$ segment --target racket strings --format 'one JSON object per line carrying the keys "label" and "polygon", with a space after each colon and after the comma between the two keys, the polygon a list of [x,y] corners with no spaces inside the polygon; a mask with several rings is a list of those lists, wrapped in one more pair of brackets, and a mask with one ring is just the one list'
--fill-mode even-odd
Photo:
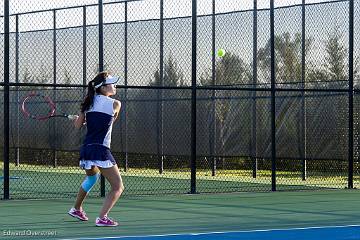
{"label": "racket strings", "polygon": [[26,116],[30,118],[41,120],[47,119],[48,118],[54,115],[55,111],[55,105],[49,97],[44,96],[37,94],[32,94],[25,98],[23,102],[22,109]]}

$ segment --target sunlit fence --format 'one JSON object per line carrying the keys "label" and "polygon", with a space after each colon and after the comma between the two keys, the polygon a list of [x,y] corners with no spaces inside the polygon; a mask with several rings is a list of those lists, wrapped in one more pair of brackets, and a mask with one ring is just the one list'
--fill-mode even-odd
{"label": "sunlit fence", "polygon": [[[4,1],[3,13],[0,19],[3,31],[1,35],[2,63],[0,67],[4,73],[0,78],[1,92],[1,139],[2,198],[46,198],[75,196],[83,174],[78,167],[78,153],[86,129],[76,130],[68,120],[58,119],[39,121],[29,118],[20,111],[21,103],[26,96],[34,92],[39,92],[54,99],[59,111],[76,114],[86,93],[86,86],[99,70],[106,70],[122,78],[116,97],[122,102],[121,118],[115,123],[112,136],[112,148],[126,185],[126,195],[177,193],[292,190],[334,188],[352,188],[358,185],[359,172],[358,161],[360,122],[359,96],[360,79],[359,24],[360,2],[352,0],[338,1],[235,1],[207,0],[197,1],[149,0],[117,1],[11,1]],[[103,195],[106,186],[102,185],[92,191],[93,196]],[[226,54],[219,56],[219,50]]]}

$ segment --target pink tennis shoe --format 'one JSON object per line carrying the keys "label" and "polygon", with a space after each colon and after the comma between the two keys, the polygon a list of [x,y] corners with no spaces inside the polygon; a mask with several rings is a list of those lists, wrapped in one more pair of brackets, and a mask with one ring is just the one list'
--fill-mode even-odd
{"label": "pink tennis shoe", "polygon": [[85,211],[77,210],[75,208],[71,208],[68,213],[71,216],[75,218],[77,218],[82,221],[88,221],[88,217],[86,215]]}
{"label": "pink tennis shoe", "polygon": [[96,218],[96,226],[105,227],[114,227],[119,225],[118,222],[115,221],[110,218],[109,218],[106,216],[102,217],[104,218]]}

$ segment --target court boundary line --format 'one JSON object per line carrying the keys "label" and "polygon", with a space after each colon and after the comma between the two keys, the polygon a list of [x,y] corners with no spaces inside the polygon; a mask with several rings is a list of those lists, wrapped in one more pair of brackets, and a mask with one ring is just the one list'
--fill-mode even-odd
{"label": "court boundary line", "polygon": [[208,235],[217,234],[238,233],[251,233],[262,232],[283,231],[290,231],[303,230],[320,229],[337,228],[341,228],[360,227],[360,225],[335,225],[333,226],[321,226],[307,227],[289,228],[285,228],[263,229],[248,230],[238,231],[220,231],[210,232],[188,233],[160,234],[150,235],[137,235],[121,236],[101,237],[95,238],[97,237],[81,238],[71,238],[59,239],[62,240],[93,240],[112,239],[133,238],[145,238],[175,236],[189,236]]}

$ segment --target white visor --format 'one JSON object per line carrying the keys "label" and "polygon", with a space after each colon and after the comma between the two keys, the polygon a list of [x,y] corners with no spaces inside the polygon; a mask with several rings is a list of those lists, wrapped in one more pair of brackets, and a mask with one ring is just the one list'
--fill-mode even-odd
{"label": "white visor", "polygon": [[114,77],[109,75],[105,80],[97,85],[94,86],[95,90],[96,89],[104,85],[110,84],[114,84],[118,82],[119,78],[118,77]]}

